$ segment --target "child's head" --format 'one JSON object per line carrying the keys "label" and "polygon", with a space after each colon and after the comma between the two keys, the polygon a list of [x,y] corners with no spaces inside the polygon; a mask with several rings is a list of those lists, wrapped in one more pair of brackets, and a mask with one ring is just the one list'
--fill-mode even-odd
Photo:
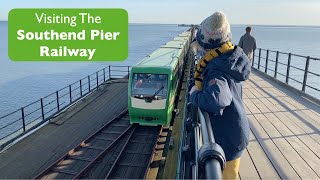
{"label": "child's head", "polygon": [[196,37],[197,43],[204,49],[211,49],[215,48],[228,41],[231,41],[232,33],[231,35],[230,25],[224,13],[222,12],[215,12],[214,14],[208,17],[201,23],[198,31]]}

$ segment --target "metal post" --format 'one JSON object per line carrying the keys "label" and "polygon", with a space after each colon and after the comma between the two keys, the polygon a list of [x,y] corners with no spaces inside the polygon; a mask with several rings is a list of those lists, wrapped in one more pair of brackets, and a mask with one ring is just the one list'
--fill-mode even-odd
{"label": "metal post", "polygon": [[40,100],[41,104],[41,108],[42,116],[42,120],[44,120],[45,119],[44,114],[43,100],[42,97]]}
{"label": "metal post", "polygon": [[199,125],[195,125],[194,129],[195,145],[195,163],[193,167],[192,166],[193,170],[193,175],[195,175],[191,178],[194,179],[198,179],[198,154],[200,147],[200,136],[199,138],[200,130]]}
{"label": "metal post", "polygon": [[105,72],[105,67],[103,70],[104,77],[103,75],[104,79],[104,83],[106,81]]}
{"label": "metal post", "polygon": [[96,87],[98,88],[99,83],[98,78],[98,72],[96,72]]}
{"label": "metal post", "polygon": [[109,79],[111,79],[111,69],[109,64],[108,69],[109,75]]}
{"label": "metal post", "polygon": [[80,81],[80,96],[81,98],[83,94],[82,89],[82,78]]}
{"label": "metal post", "polygon": [[253,53],[252,66],[253,68],[254,66],[255,54],[255,50]]}
{"label": "metal post", "polygon": [[287,67],[286,80],[287,85],[289,81],[290,70],[291,62],[291,53],[289,53]]}
{"label": "metal post", "polygon": [[90,84],[90,74],[88,77],[88,85],[89,93],[91,91]]}
{"label": "metal post", "polygon": [[59,111],[60,110],[59,103],[59,96],[58,91],[56,91],[56,95],[57,103],[57,110]]}
{"label": "metal post", "polygon": [[128,75],[127,73],[128,79],[129,79],[130,68],[129,70],[130,66],[126,67],[128,68]]}
{"label": "metal post", "polygon": [[72,103],[72,92],[71,85],[69,85],[69,92],[70,104]]}
{"label": "metal post", "polygon": [[279,51],[276,52],[276,56],[275,69],[274,78],[278,77],[277,76],[278,63],[279,55]]}
{"label": "metal post", "polygon": [[267,73],[268,65],[269,51],[270,50],[267,50],[266,57],[265,69],[265,73]]}
{"label": "metal post", "polygon": [[259,48],[259,54],[258,65],[258,69],[260,69],[260,65],[261,57],[261,48]]}
{"label": "metal post", "polygon": [[310,56],[308,56],[306,62],[304,74],[304,78],[303,82],[302,91],[305,92],[306,85],[307,81],[308,72],[310,59]]}
{"label": "metal post", "polygon": [[26,130],[25,125],[25,119],[24,112],[24,108],[23,107],[21,108],[22,118],[23,128],[23,132],[27,131]]}

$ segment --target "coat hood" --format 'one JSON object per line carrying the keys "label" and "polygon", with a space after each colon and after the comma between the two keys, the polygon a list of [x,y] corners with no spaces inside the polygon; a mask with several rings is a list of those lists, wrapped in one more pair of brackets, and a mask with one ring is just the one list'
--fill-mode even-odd
{"label": "coat hood", "polygon": [[244,81],[248,79],[251,71],[251,66],[249,58],[247,56],[240,47],[236,46],[235,45],[235,49],[231,52],[223,54],[216,58],[210,61],[205,69],[202,74],[204,76],[218,73],[222,73],[225,75],[230,76],[234,79],[240,81]]}

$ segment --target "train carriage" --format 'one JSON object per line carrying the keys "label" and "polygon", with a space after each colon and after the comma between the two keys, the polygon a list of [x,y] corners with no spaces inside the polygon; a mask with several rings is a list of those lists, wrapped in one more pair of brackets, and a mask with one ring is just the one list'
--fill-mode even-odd
{"label": "train carriage", "polygon": [[139,62],[136,66],[132,67],[129,78],[128,93],[128,103],[130,119],[130,123],[137,123],[141,125],[147,125],[151,126],[162,125],[168,125],[170,122],[174,108],[174,104],[178,87],[179,81],[182,75],[184,62],[187,50],[189,41],[188,37],[183,37],[178,41],[171,41],[161,47]]}
{"label": "train carriage", "polygon": [[179,33],[179,37],[187,37],[189,42],[192,40],[191,33],[189,31],[185,31],[187,32],[184,32],[180,34]]}
{"label": "train carriage", "polygon": [[183,51],[184,57],[187,53],[188,49],[187,41],[171,41],[167,43],[164,45],[160,47],[163,48],[169,48],[173,49],[175,48],[182,49]]}
{"label": "train carriage", "polygon": [[185,36],[184,34],[180,34],[180,35],[174,38],[173,40],[176,41],[187,41],[189,45],[191,39],[190,38],[189,36]]}

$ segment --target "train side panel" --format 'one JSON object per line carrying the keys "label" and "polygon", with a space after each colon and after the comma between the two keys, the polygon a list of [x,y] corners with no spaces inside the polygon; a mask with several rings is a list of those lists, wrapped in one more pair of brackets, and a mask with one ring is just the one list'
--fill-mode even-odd
{"label": "train side panel", "polygon": [[[191,33],[185,32],[174,38],[174,40],[167,43],[152,53],[133,67],[130,73],[128,92],[128,106],[131,124],[133,123],[137,123],[141,125],[153,126],[162,125],[169,125],[172,117],[172,113],[175,107],[174,106],[176,98],[176,94],[181,76],[183,71],[183,66],[191,38]],[[165,98],[160,96],[160,99],[147,100],[154,93],[144,94],[135,93],[137,90],[135,84],[138,80],[136,75],[153,77],[150,81],[150,82],[155,80],[157,76],[167,75],[168,79],[168,84],[166,88],[167,93]],[[148,78],[142,78],[141,81],[148,82]],[[153,88],[151,92],[156,92],[157,88]]]}

